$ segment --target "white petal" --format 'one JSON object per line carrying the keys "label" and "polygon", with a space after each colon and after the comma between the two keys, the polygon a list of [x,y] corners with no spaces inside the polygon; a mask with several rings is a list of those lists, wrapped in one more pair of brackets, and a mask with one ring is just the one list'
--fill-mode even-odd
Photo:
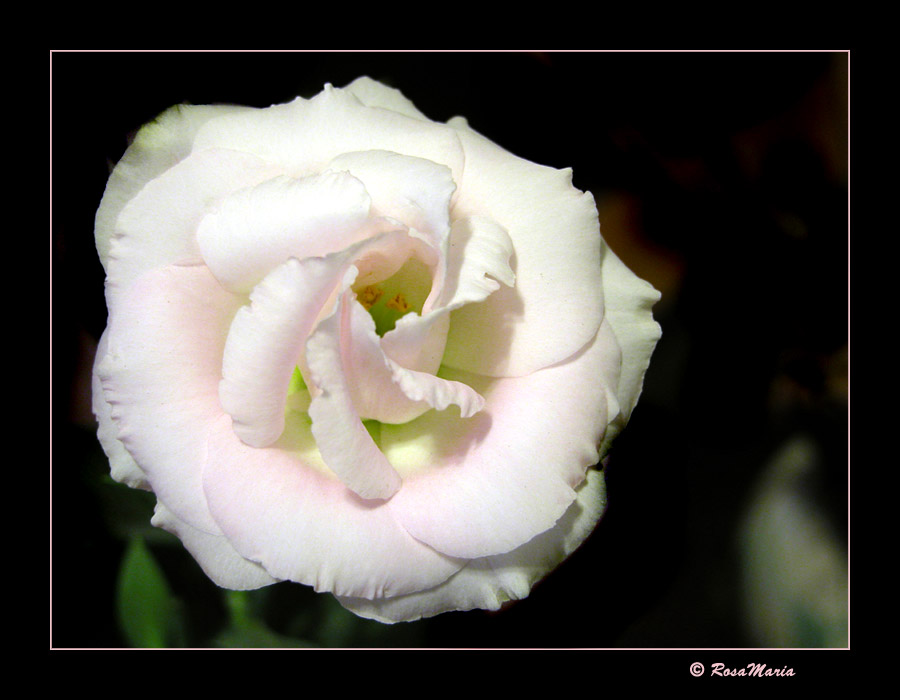
{"label": "white petal", "polygon": [[461,417],[468,418],[481,411],[484,406],[484,398],[463,382],[448,380],[426,373],[406,369],[387,359],[392,372],[393,381],[407,397],[416,401],[420,401],[441,412],[451,405],[459,406]]}
{"label": "white petal", "polygon": [[406,423],[432,408],[443,411],[451,405],[458,405],[464,418],[473,415],[483,408],[484,401],[473,389],[459,382],[448,381],[428,373],[405,369],[386,356],[380,344],[373,320],[360,304],[350,302],[344,335],[347,339],[344,351],[345,370],[355,409],[362,419],[374,419],[384,423]]}
{"label": "white petal", "polygon": [[350,300],[347,304],[347,316],[343,334],[345,338],[343,353],[344,367],[355,410],[362,420],[372,419],[387,423],[402,423],[414,419],[431,408],[426,402],[408,397],[394,381],[392,368],[381,347],[374,320],[361,305]]}
{"label": "white petal", "polygon": [[444,583],[432,589],[408,595],[376,600],[342,597],[338,598],[339,602],[357,615],[387,623],[418,620],[447,612],[477,609],[498,610],[506,601],[522,599],[528,595],[533,585],[576,550],[593,530],[606,508],[605,484],[602,472],[591,470],[579,490],[575,501],[553,528],[507,554],[472,560],[467,566]]}
{"label": "white petal", "polygon": [[101,262],[106,267],[116,220],[124,207],[146,184],[176,164],[190,153],[194,136],[199,128],[208,120],[217,116],[248,111],[246,107],[220,105],[208,106],[178,105],[171,108],[140,129],[132,142],[114,169],[107,183],[95,221],[95,239]]}
{"label": "white petal", "polygon": [[108,325],[108,350],[97,369],[119,438],[145,474],[159,500],[189,525],[213,534],[221,534],[208,512],[200,481],[209,427],[223,412],[217,396],[227,329],[242,299],[224,291],[204,266],[170,266],[142,275],[126,289]]}
{"label": "white petal", "polygon": [[447,282],[441,292],[440,306],[456,310],[466,305],[482,301],[502,287],[498,282],[509,287],[516,285],[516,275],[509,262],[515,253],[513,244],[507,232],[493,221],[480,216],[454,220],[452,227],[448,260]]}
{"label": "white petal", "polygon": [[200,223],[197,238],[204,260],[218,280],[231,291],[247,292],[275,267],[291,257],[302,259],[319,256],[342,250],[373,234],[366,227],[371,201],[362,182],[345,172],[328,172],[300,179],[280,177],[237,192],[226,198]]}
{"label": "white petal", "polygon": [[445,255],[450,226],[449,213],[452,196],[456,188],[450,168],[431,161],[381,150],[366,151],[341,154],[329,163],[328,168],[332,170],[345,170],[363,182],[372,199],[373,215],[391,217],[424,234],[435,250]]}
{"label": "white petal", "polygon": [[209,122],[197,133],[195,148],[222,147],[253,153],[272,163],[280,165],[290,176],[299,177],[322,172],[331,160],[342,153],[379,149],[426,159],[449,166],[457,183],[462,171],[465,157],[454,129],[386,109],[367,107],[349,91],[326,85],[322,93],[310,100],[299,98],[290,103],[253,111],[247,115],[226,116]]}
{"label": "white petal", "polygon": [[247,445],[262,447],[272,444],[280,436],[284,426],[285,402],[294,368],[303,363],[305,342],[339,282],[348,262],[339,255],[328,258],[310,258],[300,261],[292,258],[277,267],[251,293],[251,305],[240,308],[231,325],[224,352],[219,394],[223,409],[234,419],[234,430]]}
{"label": "white petal", "polygon": [[221,198],[238,189],[258,183],[277,174],[270,165],[248,154],[219,150],[194,153],[146,185],[122,210],[115,224],[115,235],[111,243],[108,263],[107,292],[108,307],[114,312],[118,293],[144,272],[175,263],[200,262],[200,253],[196,239],[197,229],[206,212]]}
{"label": "white petal", "polygon": [[[450,313],[467,305],[482,301],[500,288],[498,281],[509,286],[515,284],[515,275],[510,266],[510,259],[513,254],[512,242],[505,231],[490,220],[476,217],[454,221],[451,230],[445,280],[434,308],[421,316],[409,314],[398,321],[394,329],[384,335],[382,345],[387,355],[403,367],[433,374],[446,358],[444,350],[451,322],[456,323],[455,317],[447,318]],[[469,328],[467,338],[475,353],[487,351],[485,343],[501,342],[495,337],[496,329]]]}
{"label": "white petal", "polygon": [[381,347],[387,356],[401,366],[418,371],[435,374],[440,367],[450,322],[450,315],[444,310],[438,309],[422,317],[414,313],[409,313],[398,320],[394,328],[382,336]]}
{"label": "white petal", "polygon": [[[208,461],[204,469],[204,480],[211,511],[232,545],[246,558],[261,563],[272,576],[313,586],[316,590],[370,598],[408,593],[437,585],[459,570],[464,562],[443,556],[412,538],[379,502],[361,500],[332,475],[303,460],[296,451],[274,447],[261,449],[248,447],[237,439],[227,417],[223,417],[210,436]],[[293,440],[312,444],[312,436],[302,434],[303,420],[292,426]]]}
{"label": "white petal", "polygon": [[602,267],[606,316],[621,349],[622,367],[615,389],[620,411],[618,416],[612,423],[606,437],[604,449],[626,424],[640,396],[645,373],[655,346],[661,335],[661,327],[652,318],[652,307],[660,299],[660,293],[647,282],[639,278],[628,269],[608,246],[604,243]]}
{"label": "white petal", "polygon": [[421,120],[428,121],[427,117],[418,110],[413,103],[398,90],[387,86],[366,76],[363,76],[355,80],[344,88],[355,96],[366,106],[383,108]]}
{"label": "white petal", "polygon": [[364,499],[388,499],[396,493],[402,483],[400,477],[375,443],[363,424],[353,404],[352,393],[342,355],[342,327],[348,327],[351,297],[349,291],[339,302],[336,311],[321,322],[307,344],[307,361],[313,380],[321,392],[312,399],[308,413],[313,422],[312,430],[324,461],[349,489]]}
{"label": "white petal", "polygon": [[279,581],[266,572],[264,568],[238,554],[224,536],[213,535],[194,528],[179,519],[161,503],[157,503],[151,523],[176,535],[200,565],[209,578],[219,586],[232,590],[251,590],[275,583]]}
{"label": "white petal", "polygon": [[118,437],[118,429],[112,419],[112,408],[106,400],[98,370],[107,353],[107,342],[108,332],[104,331],[98,344],[92,376],[92,408],[98,422],[98,438],[110,464],[112,478],[133,488],[146,489],[150,488],[146,475],[134,460]]}
{"label": "white petal", "polygon": [[294,367],[298,367],[308,384],[316,386],[305,357],[306,342],[319,319],[332,312],[343,278],[354,263],[361,264],[373,258],[390,267],[402,264],[385,262],[405,259],[416,242],[401,232],[389,232],[363,241],[337,253],[298,260],[291,258],[277,267],[259,284],[251,295],[251,304],[238,312],[231,326],[225,347],[219,395],[224,409],[233,418],[236,432],[243,441],[254,447],[268,446],[278,439],[284,427],[284,408]]}
{"label": "white petal", "polygon": [[412,535],[443,553],[470,559],[507,552],[550,528],[574,500],[574,488],[583,480],[586,469],[598,463],[598,448],[607,424],[607,400],[602,378],[607,357],[609,326],[603,325],[597,339],[570,360],[523,377],[492,379],[459,372],[446,372],[444,377],[461,381],[479,392],[487,401],[482,412],[467,420],[432,411],[403,426],[382,425],[381,446],[388,458],[404,478],[404,486],[388,504]]}
{"label": "white petal", "polygon": [[[455,312],[444,359],[445,365],[491,376],[520,376],[562,361],[574,354],[595,336],[603,315],[600,251],[601,241],[595,203],[590,193],[581,193],[572,186],[570,169],[561,171],[531,163],[512,155],[470,129],[464,120],[454,119],[448,124],[457,129],[466,153],[466,165],[451,218],[485,216],[507,231],[515,249],[516,288],[501,288],[480,304],[471,304]],[[478,333],[479,343],[471,343],[471,333]]]}

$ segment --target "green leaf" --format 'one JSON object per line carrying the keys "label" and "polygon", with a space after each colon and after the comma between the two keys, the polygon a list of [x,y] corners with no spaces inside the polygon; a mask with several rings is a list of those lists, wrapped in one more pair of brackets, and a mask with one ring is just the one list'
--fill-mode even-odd
{"label": "green leaf", "polygon": [[281,635],[269,629],[265,624],[254,617],[247,592],[241,591],[225,591],[225,601],[229,611],[230,621],[228,627],[219,634],[213,642],[214,646],[224,648],[295,648],[310,647],[314,645],[306,641]]}
{"label": "green leaf", "polygon": [[162,571],[141,537],[133,537],[130,541],[121,565],[117,587],[117,612],[120,628],[130,646],[144,648],[158,648],[170,646],[176,636],[178,605],[170,590]]}

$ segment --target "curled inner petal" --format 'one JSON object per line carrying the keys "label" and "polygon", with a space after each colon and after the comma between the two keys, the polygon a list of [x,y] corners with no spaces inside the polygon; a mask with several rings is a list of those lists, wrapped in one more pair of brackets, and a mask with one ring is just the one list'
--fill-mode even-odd
{"label": "curled inner petal", "polygon": [[406,423],[430,409],[444,410],[451,405],[459,406],[462,417],[470,417],[483,408],[484,400],[478,393],[463,383],[449,381],[430,373],[404,368],[385,355],[373,321],[360,304],[351,302],[342,332],[344,351],[345,370],[349,378],[354,407],[362,419],[370,418],[386,423]]}
{"label": "curled inner petal", "polygon": [[304,343],[333,290],[336,269],[323,258],[308,258],[302,261],[291,258],[271,272],[251,295],[251,305],[240,308],[231,326],[225,348],[222,379],[219,395],[224,410],[233,417],[235,433],[248,445],[262,448],[277,440],[284,428],[284,406],[294,369],[301,357]]}
{"label": "curled inner petal", "polygon": [[307,258],[303,260],[289,259],[277,267],[259,284],[251,295],[251,305],[240,308],[231,326],[225,346],[219,394],[223,409],[233,418],[235,433],[250,446],[265,447],[277,440],[284,428],[284,408],[295,368],[299,366],[303,377],[310,377],[305,357],[305,344],[319,319],[331,312],[342,278],[355,260],[375,257],[393,260],[408,255],[411,239],[401,230],[380,235],[328,256]]}
{"label": "curled inner petal", "polygon": [[[346,172],[327,172],[300,179],[281,176],[236,192],[223,200],[215,211],[208,214],[200,224],[197,239],[205,261],[218,280],[231,291],[247,292],[274,267],[290,257],[301,259],[336,252],[372,235],[369,213],[371,200],[363,183]],[[390,227],[398,228],[394,221]]]}
{"label": "curled inner petal", "polygon": [[353,292],[345,292],[339,302],[335,312],[321,322],[307,344],[307,360],[314,380],[321,392],[312,399],[309,410],[313,422],[312,430],[323,458],[330,469],[336,473],[346,486],[364,499],[387,499],[394,495],[401,486],[400,477],[377,446],[363,424],[353,404],[352,393],[345,369],[340,329],[348,323]]}

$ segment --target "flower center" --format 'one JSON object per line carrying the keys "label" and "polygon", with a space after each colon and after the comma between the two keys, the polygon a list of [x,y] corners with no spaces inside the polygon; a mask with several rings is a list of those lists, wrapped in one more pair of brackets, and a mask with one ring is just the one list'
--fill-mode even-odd
{"label": "flower center", "polygon": [[431,291],[432,277],[430,268],[415,256],[411,256],[393,275],[379,282],[368,284],[362,283],[354,286],[358,301],[370,314],[375,322],[377,335],[383,336],[395,327],[397,321],[410,312],[421,313],[425,301]]}

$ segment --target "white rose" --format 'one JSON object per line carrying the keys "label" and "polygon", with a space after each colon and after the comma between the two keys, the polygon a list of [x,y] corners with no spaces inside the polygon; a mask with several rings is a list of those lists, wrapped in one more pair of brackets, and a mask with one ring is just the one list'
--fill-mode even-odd
{"label": "white rose", "polygon": [[224,106],[176,106],[142,129],[110,177],[96,220],[96,243],[107,274],[108,326],[101,340],[94,371],[94,408],[114,479],[152,490],[159,501],[152,523],[175,533],[218,586],[246,590],[289,579],[332,593],[358,615],[389,622],[418,619],[451,610],[497,609],[504,601],[526,597],[533,584],[569,555],[593,529],[606,506],[602,472],[593,468],[633,411],[659,330],[649,312],[659,293],[628,271],[601,239],[594,199],[571,186],[571,173],[520,160],[474,131],[459,117],[445,124],[431,122],[397,91],[364,77],[346,87],[265,109]]}

